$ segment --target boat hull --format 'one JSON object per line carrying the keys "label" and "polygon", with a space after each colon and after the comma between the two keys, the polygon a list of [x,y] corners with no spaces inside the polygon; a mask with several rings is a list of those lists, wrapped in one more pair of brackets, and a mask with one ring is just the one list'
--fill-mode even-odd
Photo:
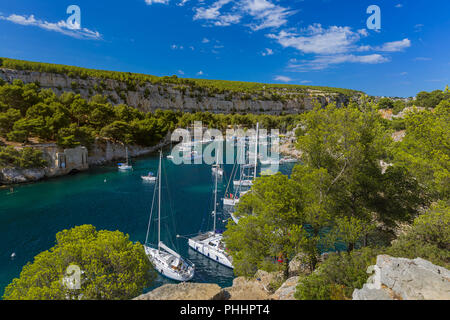
{"label": "boat hull", "polygon": [[249,187],[253,185],[253,181],[251,180],[235,180],[234,182],[233,180],[233,185],[237,187],[240,186]]}
{"label": "boat hull", "polygon": [[157,178],[155,177],[153,177],[141,176],[142,180],[149,182],[156,182]]}
{"label": "boat hull", "polygon": [[223,204],[229,206],[235,206],[238,202],[239,204],[239,199],[223,199]]}
{"label": "boat hull", "polygon": [[224,266],[229,268],[234,269],[234,268],[231,262],[225,255],[214,248],[200,241],[197,241],[193,239],[189,239],[188,243],[190,248],[208,258]]}
{"label": "boat hull", "polygon": [[[167,257],[164,257],[158,249],[152,248],[144,245],[145,252],[149,260],[152,264],[157,272],[166,277],[173,280],[183,282],[189,281],[193,278],[194,274],[194,268],[193,266],[187,269],[186,272],[180,272],[170,267],[162,261]],[[167,253],[163,254],[167,256],[171,254]]]}

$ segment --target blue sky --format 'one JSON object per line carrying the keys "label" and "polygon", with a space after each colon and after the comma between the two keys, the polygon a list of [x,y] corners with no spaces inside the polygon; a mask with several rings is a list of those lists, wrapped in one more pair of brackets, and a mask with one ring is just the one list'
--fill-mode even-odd
{"label": "blue sky", "polygon": [[[177,75],[181,77],[330,86],[361,90],[373,95],[398,96],[412,96],[423,90],[443,89],[449,82],[450,66],[450,1],[446,0],[253,0],[137,0],[119,1],[65,0],[51,1],[15,0],[0,2],[0,56],[28,60],[74,65],[90,68],[135,72],[158,75]],[[366,12],[369,5],[378,5],[381,10],[381,30],[368,30],[366,23],[369,16]],[[81,10],[81,28],[76,30],[66,23],[69,16],[66,12],[69,5],[78,5]]]}

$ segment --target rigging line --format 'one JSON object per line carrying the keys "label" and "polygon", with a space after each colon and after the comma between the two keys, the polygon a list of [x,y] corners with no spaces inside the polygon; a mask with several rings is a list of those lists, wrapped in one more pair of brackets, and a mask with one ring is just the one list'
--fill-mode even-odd
{"label": "rigging line", "polygon": [[[230,175],[230,178],[228,182],[227,187],[225,191],[225,196],[227,195],[229,190],[230,184],[234,179],[235,175],[237,171],[236,167],[238,156],[238,154],[236,154],[236,157],[235,157],[233,166],[232,171]],[[237,148],[237,152],[239,153],[239,148]]]}
{"label": "rigging line", "polygon": [[[238,156],[237,154],[234,160],[232,171],[230,175],[230,179],[228,181],[227,187],[225,191],[225,196],[228,193],[231,181],[233,181],[235,174],[235,170],[237,170],[236,167]],[[239,149],[236,150],[239,152]]]}
{"label": "rigging line", "polygon": [[[157,187],[155,183],[155,187],[154,189],[152,202],[151,211],[148,224],[147,231],[146,235],[145,244],[147,244],[149,234],[150,226],[153,212],[155,197],[156,197],[156,193]],[[160,178],[159,176],[158,179]]]}
{"label": "rigging line", "polygon": [[[170,215],[169,219],[170,218],[173,228],[173,229],[176,233],[176,221],[174,212],[172,205],[172,201],[171,192],[169,187],[167,170],[165,165],[162,161],[162,166],[164,170],[165,174],[164,173],[165,182],[168,198],[169,207]],[[178,247],[173,241],[172,237],[168,237],[170,242],[177,251],[178,251]],[[170,235],[170,226],[166,226],[168,232],[166,233]]]}
{"label": "rigging line", "polygon": [[[205,223],[209,224],[210,219],[208,218],[210,218],[210,214],[205,215],[204,213],[203,216],[202,221],[199,231],[200,234],[203,229],[204,231],[205,222],[206,218],[208,221]],[[210,195],[210,201],[207,203],[211,203],[212,197],[214,196]],[[209,204],[208,207],[208,213],[210,209],[210,208]]]}

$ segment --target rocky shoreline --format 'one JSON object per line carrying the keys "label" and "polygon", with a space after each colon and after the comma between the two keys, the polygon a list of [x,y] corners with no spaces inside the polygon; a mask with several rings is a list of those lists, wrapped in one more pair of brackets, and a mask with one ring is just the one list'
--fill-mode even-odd
{"label": "rocky shoreline", "polygon": [[[0,188],[3,186],[10,186],[18,184],[31,183],[46,179],[63,176],[87,170],[93,166],[99,166],[125,159],[126,155],[125,147],[121,144],[114,143],[106,140],[98,140],[87,154],[87,148],[80,147],[73,149],[60,150],[55,146],[35,147],[43,150],[45,157],[51,162],[49,166],[44,168],[33,168],[27,169],[10,167],[0,168]],[[129,157],[137,157],[147,155],[165,147],[170,144],[170,134],[168,134],[160,143],[152,147],[142,147],[135,145],[128,146]],[[79,157],[71,157],[72,163],[66,162],[63,169],[58,163],[59,154],[64,154],[65,160],[67,156],[75,154]],[[78,156],[77,148],[86,149],[86,157],[83,161],[83,156]]]}
{"label": "rocky shoreline", "polygon": [[[450,271],[445,268],[435,265],[430,262],[420,258],[412,259],[396,258],[385,255],[379,255],[375,266],[369,267],[368,272],[373,274],[364,285],[362,289],[355,289],[353,293],[353,300],[450,300]],[[294,294],[300,278],[300,274],[305,273],[297,262],[290,277],[279,285],[282,273],[270,273],[259,270],[253,278],[238,277],[234,279],[232,287],[222,288],[216,284],[206,283],[189,283],[167,284],[134,298],[133,300],[295,300]]]}
{"label": "rocky shoreline", "polygon": [[294,300],[294,294],[299,278],[298,276],[291,277],[287,280],[276,290],[272,289],[274,281],[276,282],[280,274],[276,273],[269,273],[259,270],[253,279],[248,279],[244,277],[239,277],[235,278],[231,287],[223,288],[216,284],[206,283],[191,283],[167,284],[134,298],[133,300]]}

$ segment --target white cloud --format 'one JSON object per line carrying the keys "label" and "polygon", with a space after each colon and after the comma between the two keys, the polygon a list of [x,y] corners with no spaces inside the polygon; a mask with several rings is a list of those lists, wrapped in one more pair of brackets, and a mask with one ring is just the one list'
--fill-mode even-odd
{"label": "white cloud", "polygon": [[321,70],[325,69],[331,65],[346,63],[378,64],[388,62],[389,59],[379,54],[364,55],[342,54],[338,54],[336,55],[330,55],[318,56],[311,60],[303,60],[299,61],[295,59],[291,60],[288,66],[290,70],[302,72],[313,70]]}
{"label": "white cloud", "polygon": [[288,23],[287,17],[297,12],[273,3],[268,0],[217,0],[209,5],[205,5],[203,1],[201,2],[199,7],[195,8],[194,20],[205,20],[209,23],[216,26],[228,26],[239,23],[245,18],[247,18],[251,21],[245,25],[255,31],[267,28],[278,28]]}
{"label": "white cloud", "polygon": [[69,24],[65,21],[60,21],[56,23],[53,23],[37,19],[32,15],[29,16],[12,14],[10,16],[6,16],[0,15],[0,20],[9,21],[13,23],[18,24],[25,26],[35,26],[43,29],[49,31],[54,31],[74,38],[81,39],[85,39],[98,40],[102,39],[102,35],[98,32],[85,28],[81,28],[80,26],[76,26]]}
{"label": "white cloud", "polygon": [[211,41],[209,39],[205,38],[203,38],[202,43],[208,43]]}
{"label": "white cloud", "polygon": [[178,70],[178,72],[180,75],[184,75],[185,74],[183,70]]}
{"label": "white cloud", "polygon": [[291,82],[292,80],[291,78],[286,76],[279,75],[275,77],[274,80],[278,81],[287,82]]}
{"label": "white cloud", "polygon": [[375,48],[375,50],[386,52],[395,52],[402,51],[407,48],[411,46],[411,41],[408,39],[406,38],[400,41],[389,42],[382,45],[381,47]]}
{"label": "white cloud", "polygon": [[269,56],[274,54],[273,50],[269,48],[266,48],[264,52],[261,53],[262,56]]}
{"label": "white cloud", "polygon": [[197,75],[201,76],[202,75],[204,74],[202,70],[201,69],[198,73],[197,71]]}
{"label": "white cloud", "polygon": [[265,0],[242,0],[241,5],[242,11],[245,12],[252,17],[256,21],[249,24],[250,28],[255,31],[267,28],[278,28],[284,25],[288,22],[287,18],[297,12],[274,4],[269,1]]}
{"label": "white cloud", "polygon": [[404,6],[402,4],[398,4],[394,6],[397,8],[401,8]]}
{"label": "white cloud", "polygon": [[299,61],[292,59],[287,67],[295,71],[322,70],[330,66],[345,63],[376,64],[388,62],[389,58],[379,54],[368,54],[362,55],[354,53],[374,51],[387,52],[396,52],[401,51],[411,46],[411,42],[408,38],[400,41],[389,42],[377,47],[359,44],[360,40],[369,35],[366,29],[360,29],[355,32],[350,27],[332,26],[326,28],[319,24],[313,24],[297,32],[290,30],[282,30],[276,34],[267,34],[268,37],[275,40],[284,48],[294,48],[304,54],[310,54],[314,56],[310,59],[306,59]]}
{"label": "white cloud", "polygon": [[332,26],[327,29],[322,27],[320,24],[314,24],[305,29],[301,30],[301,34],[292,33],[284,30],[280,32],[277,35],[273,34],[268,35],[270,38],[275,39],[284,47],[291,47],[303,52],[303,53],[326,54],[335,54],[347,52],[352,49],[356,48],[356,42],[359,41],[362,35],[358,32],[353,32],[350,27],[344,27]]}
{"label": "white cloud", "polygon": [[181,0],[178,4],[177,2],[177,6],[183,6],[190,0]]}
{"label": "white cloud", "polygon": [[183,50],[184,48],[184,46],[180,45],[172,44],[171,47],[172,50]]}
{"label": "white cloud", "polygon": [[224,6],[232,2],[232,0],[218,0],[208,7],[199,7],[195,9],[195,14],[193,20],[211,20],[214,25],[219,26],[227,26],[240,21],[241,17],[240,15],[232,14],[222,14],[220,11]]}
{"label": "white cloud", "polygon": [[169,2],[169,0],[145,0],[145,1],[147,5],[151,5],[156,3],[157,4],[168,4]]}
{"label": "white cloud", "polygon": [[412,60],[417,61],[431,61],[432,59],[433,58],[425,57],[417,57]]}

